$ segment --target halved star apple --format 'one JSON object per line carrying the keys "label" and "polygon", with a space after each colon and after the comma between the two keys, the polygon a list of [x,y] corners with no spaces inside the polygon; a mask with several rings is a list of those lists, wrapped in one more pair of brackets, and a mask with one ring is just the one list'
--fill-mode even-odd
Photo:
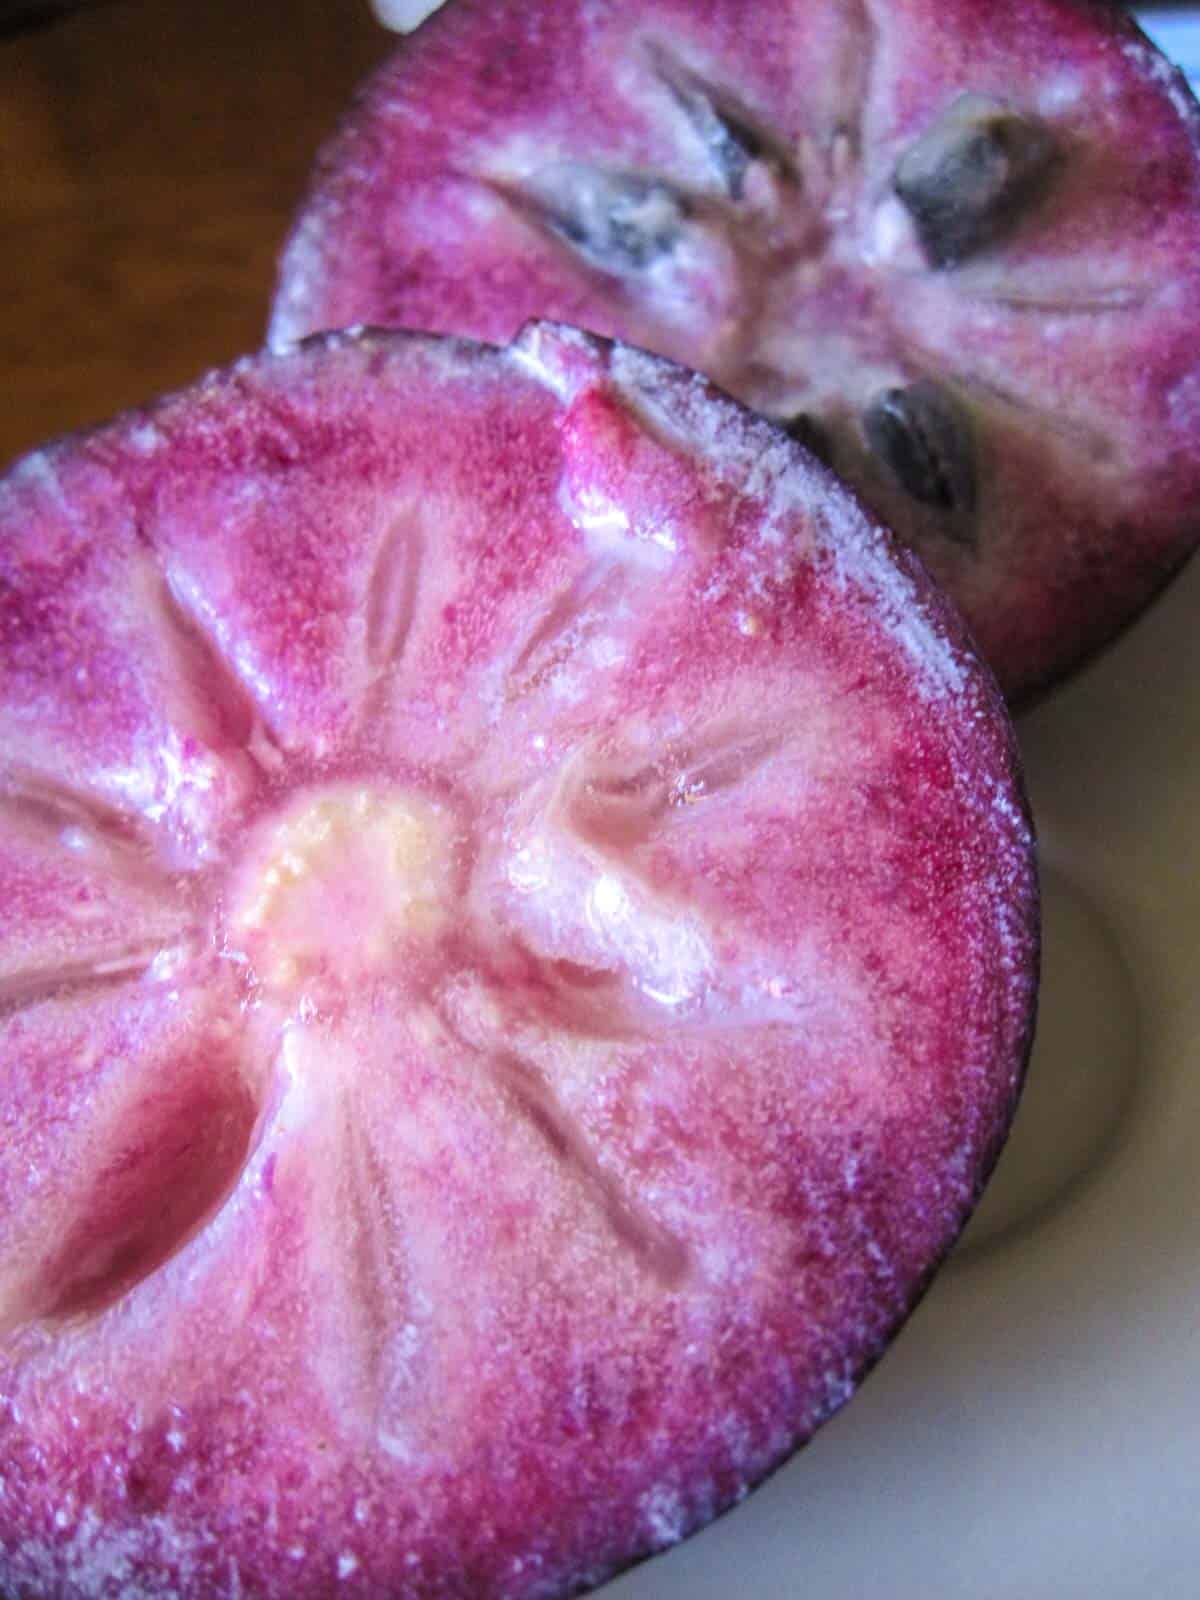
{"label": "halved star apple", "polygon": [[911,1308],[967,1216],[1008,1126],[1029,1039],[1035,982],[1037,890],[1011,733],[996,688],[923,572],[798,444],[666,361],[550,325],[534,325],[509,349],[398,335],[335,336],[240,364],[155,407],[25,460],[0,487],[0,1118],[0,1590],[24,1597],[542,1597],[574,1593],[688,1533],[742,1496],[846,1400]]}
{"label": "halved star apple", "polygon": [[1011,701],[1024,701],[1072,669],[1137,614],[1200,540],[1200,114],[1186,85],[1115,7],[1088,0],[1023,0],[1000,15],[990,0],[652,0],[629,6],[582,0],[451,0],[378,72],[323,155],[283,260],[271,332],[278,343],[317,329],[371,321],[507,340],[529,316],[553,316],[632,341],[695,367],[823,453],[951,591]]}

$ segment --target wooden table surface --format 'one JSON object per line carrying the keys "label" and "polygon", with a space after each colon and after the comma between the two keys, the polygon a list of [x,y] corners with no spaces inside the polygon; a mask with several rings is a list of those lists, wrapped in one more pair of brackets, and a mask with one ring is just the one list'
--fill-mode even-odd
{"label": "wooden table surface", "polygon": [[277,253],[315,152],[361,78],[395,43],[371,18],[366,0],[107,0],[39,29],[0,39],[0,366],[5,390],[0,410],[0,464],[52,435],[96,422],[261,344]]}

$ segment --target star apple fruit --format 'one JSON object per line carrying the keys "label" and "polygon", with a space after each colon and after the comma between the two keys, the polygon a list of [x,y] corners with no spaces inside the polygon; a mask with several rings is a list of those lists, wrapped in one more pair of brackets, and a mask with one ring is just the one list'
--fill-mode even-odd
{"label": "star apple fruit", "polygon": [[1087,0],[1020,0],[999,16],[991,0],[652,0],[629,6],[588,0],[450,0],[377,72],[324,152],[282,261],[271,335],[280,344],[317,329],[369,321],[507,340],[529,316],[551,316],[623,338],[693,366],[821,452],[951,591],[1010,700],[1025,702],[1100,648],[1158,592],[1200,537],[1200,113],[1185,83],[1116,7]]}
{"label": "star apple fruit", "polygon": [[400,334],[336,335],[248,360],[144,411],[26,458],[0,487],[0,1385],[0,1592],[26,1600],[359,1596],[526,1600],[575,1593],[687,1534],[739,1499],[846,1400],[912,1308],[970,1211],[1008,1127],[1030,1037],[1038,938],[1033,849],[1009,724],[996,686],[923,570],[798,443],[663,359],[542,323],[506,349]]}

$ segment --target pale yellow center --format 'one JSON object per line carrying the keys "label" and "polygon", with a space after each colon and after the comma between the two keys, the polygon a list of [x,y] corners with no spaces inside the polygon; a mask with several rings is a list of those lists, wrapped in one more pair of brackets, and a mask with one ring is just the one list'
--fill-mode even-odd
{"label": "pale yellow center", "polygon": [[400,966],[416,941],[427,942],[444,928],[448,917],[453,829],[450,817],[434,803],[417,794],[364,785],[338,785],[305,796],[263,827],[255,840],[235,887],[229,930],[231,943],[245,952],[260,982],[269,989],[292,991],[316,976],[344,985]]}

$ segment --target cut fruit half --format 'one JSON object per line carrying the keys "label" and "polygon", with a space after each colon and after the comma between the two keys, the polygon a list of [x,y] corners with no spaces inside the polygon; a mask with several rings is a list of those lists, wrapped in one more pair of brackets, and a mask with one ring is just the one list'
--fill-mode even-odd
{"label": "cut fruit half", "polygon": [[508,340],[529,316],[554,316],[652,348],[698,369],[821,452],[950,589],[1011,701],[1029,698],[1093,653],[1147,604],[1200,538],[1200,113],[1183,80],[1114,8],[1082,0],[1025,0],[1000,24],[989,0],[783,0],[748,8],[741,0],[654,0],[634,6],[546,0],[499,8],[485,0],[449,0],[376,75],[323,155],[282,262],[271,336],[279,345],[316,329],[374,322]]}
{"label": "cut fruit half", "polygon": [[740,1498],[844,1402],[903,1320],[969,1213],[1008,1126],[1029,1040],[1037,964],[1035,871],[1010,730],[996,689],[922,571],[800,446],[668,362],[552,325],[534,325],[508,350],[402,335],[337,336],[248,361],[146,411],[25,460],[0,487],[0,877],[7,911],[0,953],[0,1591],[42,1597],[362,1594],[507,1600],[572,1594],[688,1533]]}

